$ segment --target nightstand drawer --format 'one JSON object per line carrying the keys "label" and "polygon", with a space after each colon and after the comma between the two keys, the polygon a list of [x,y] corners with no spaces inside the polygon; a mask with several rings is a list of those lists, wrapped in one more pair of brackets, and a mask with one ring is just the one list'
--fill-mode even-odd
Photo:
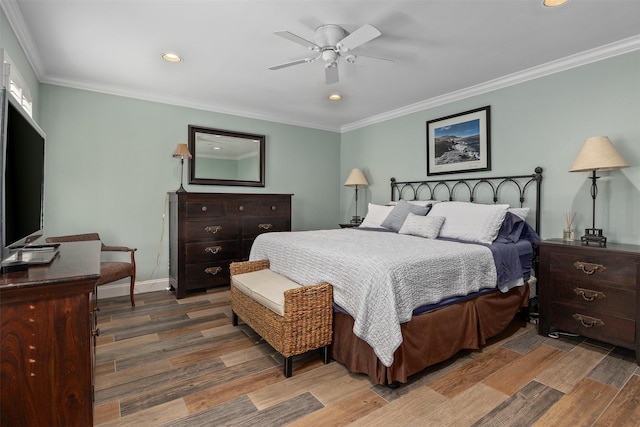
{"label": "nightstand drawer", "polygon": [[627,347],[632,346],[635,341],[635,332],[636,324],[634,320],[596,311],[584,310],[580,307],[559,302],[552,302],[551,306],[550,321],[551,325],[560,330],[576,333],[591,338],[617,345],[621,345]]}
{"label": "nightstand drawer", "polygon": [[623,289],[606,286],[596,282],[592,283],[584,284],[577,281],[569,282],[565,282],[555,279],[552,283],[554,300],[575,305],[582,307],[586,310],[595,310],[615,314],[623,317],[634,318],[636,311],[636,292],[627,289]]}
{"label": "nightstand drawer", "polygon": [[567,253],[559,251],[553,251],[550,257],[549,271],[556,278],[560,278],[565,281],[572,281],[586,284],[606,282],[618,285],[623,288],[636,290],[636,272],[638,267],[637,263],[630,260],[622,260],[614,255],[604,257],[601,253],[593,255],[576,253]]}

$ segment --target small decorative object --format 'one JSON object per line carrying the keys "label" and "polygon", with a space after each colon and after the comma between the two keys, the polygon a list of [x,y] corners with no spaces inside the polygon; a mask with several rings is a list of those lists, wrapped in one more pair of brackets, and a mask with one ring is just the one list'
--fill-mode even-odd
{"label": "small decorative object", "polygon": [[427,175],[433,175],[464,172],[491,170],[490,165],[490,106],[480,108],[433,120],[427,121]]}
{"label": "small decorative object", "polygon": [[576,215],[576,213],[571,214],[570,212],[565,212],[564,215],[566,223],[566,226],[563,231],[563,240],[566,241],[572,241],[574,240],[574,236],[573,223],[575,219]]}
{"label": "small decorative object", "polygon": [[358,168],[354,168],[350,173],[347,179],[344,184],[344,186],[351,186],[355,187],[355,216],[351,219],[350,223],[355,225],[359,225],[362,221],[357,212],[358,198],[358,186],[364,187],[368,186],[368,182],[362,171]]}
{"label": "small decorative object", "polygon": [[191,160],[192,156],[188,149],[187,144],[179,143],[173,155],[174,158],[180,158],[181,166],[181,175],[180,188],[175,192],[186,192],[183,186],[183,177],[184,159],[186,158]]}
{"label": "small decorative object", "polygon": [[592,181],[591,188],[592,206],[592,216],[593,220],[591,229],[585,229],[585,235],[580,238],[584,245],[595,244],[601,246],[606,246],[606,237],[603,236],[603,229],[595,229],[595,203],[598,190],[596,181],[599,177],[596,176],[596,170],[607,170],[623,168],[629,166],[621,156],[607,136],[597,136],[586,139],[580,152],[571,167],[570,172],[592,171],[591,179]]}

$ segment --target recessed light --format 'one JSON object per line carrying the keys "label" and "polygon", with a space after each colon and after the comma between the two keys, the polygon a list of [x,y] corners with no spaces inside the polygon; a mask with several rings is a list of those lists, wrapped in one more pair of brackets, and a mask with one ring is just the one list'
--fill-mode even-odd
{"label": "recessed light", "polygon": [[339,94],[332,94],[328,96],[331,101],[338,101],[342,99],[342,96]]}
{"label": "recessed light", "polygon": [[547,7],[556,7],[568,2],[570,0],[543,0],[543,5]]}
{"label": "recessed light", "polygon": [[166,61],[174,63],[180,62],[182,59],[181,57],[176,54],[170,53],[164,53],[163,55],[162,53],[162,58]]}

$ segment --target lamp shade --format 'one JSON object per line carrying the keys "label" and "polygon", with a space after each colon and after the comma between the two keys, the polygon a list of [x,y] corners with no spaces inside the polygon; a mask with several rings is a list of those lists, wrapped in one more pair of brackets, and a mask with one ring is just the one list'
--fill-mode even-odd
{"label": "lamp shade", "polygon": [[616,169],[627,167],[629,166],[621,156],[608,137],[604,136],[591,137],[586,139],[577,157],[573,163],[569,171],[574,172]]}
{"label": "lamp shade", "polygon": [[358,168],[354,168],[350,173],[347,179],[344,184],[344,186],[368,186],[368,183],[362,171]]}
{"label": "lamp shade", "polygon": [[193,157],[192,156],[188,149],[187,144],[181,143],[179,143],[175,151],[172,156],[175,158],[187,159],[191,159]]}

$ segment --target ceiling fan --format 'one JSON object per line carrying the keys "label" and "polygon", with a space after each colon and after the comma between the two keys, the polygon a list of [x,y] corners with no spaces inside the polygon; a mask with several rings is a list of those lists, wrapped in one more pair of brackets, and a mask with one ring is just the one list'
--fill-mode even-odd
{"label": "ceiling fan", "polygon": [[[336,24],[328,24],[318,27],[315,31],[314,43],[288,31],[279,31],[274,34],[306,47],[317,55],[270,67],[269,70],[276,70],[300,64],[313,62],[319,59],[324,61],[326,83],[331,84],[339,82],[338,61],[341,56],[347,63],[352,64],[356,61],[357,56],[350,51],[380,36],[381,32],[372,25],[366,24],[349,34],[346,30]],[[360,55],[361,57],[390,62],[394,61],[386,59]]]}

